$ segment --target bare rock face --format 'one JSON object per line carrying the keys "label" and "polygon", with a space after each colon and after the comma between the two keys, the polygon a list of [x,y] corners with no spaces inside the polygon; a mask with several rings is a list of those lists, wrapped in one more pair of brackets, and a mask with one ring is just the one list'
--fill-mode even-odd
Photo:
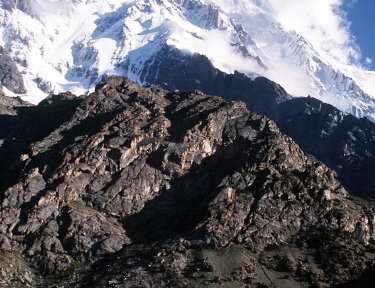
{"label": "bare rock face", "polygon": [[0,84],[1,84],[11,91],[17,94],[22,94],[26,93],[26,90],[24,85],[22,76],[19,71],[17,67],[8,53],[4,48],[0,46]]}
{"label": "bare rock face", "polygon": [[[328,255],[326,250],[318,250],[315,239],[323,239],[322,246],[333,243],[317,235],[344,235],[344,240],[364,252],[359,257],[356,274],[343,269],[335,281],[339,284],[354,280],[374,265],[371,252],[366,250],[375,239],[375,213],[370,204],[354,202],[336,179],[336,174],[322,164],[306,156],[292,140],[281,133],[273,122],[264,117],[250,113],[243,102],[226,102],[218,97],[204,95],[200,92],[168,92],[153,86],[141,87],[125,78],[111,77],[99,84],[93,94],[78,100],[62,95],[53,97],[34,109],[42,109],[48,116],[56,100],[75,101],[64,113],[69,116],[53,123],[43,123],[49,132],[32,139],[4,159],[1,174],[2,187],[0,211],[0,248],[8,253],[17,251],[44,274],[69,275],[60,285],[82,287],[87,284],[96,287],[210,287],[208,283],[243,285],[254,281],[260,285],[269,281],[258,269],[278,270],[282,266],[289,267],[287,273],[297,283],[305,281],[296,271],[299,261],[293,259],[312,251],[320,251],[311,261],[322,262],[320,255],[326,255],[332,262],[331,268],[341,264],[342,258]],[[280,256],[280,265],[274,268],[271,254],[258,256],[270,250],[292,245],[299,256]],[[306,263],[311,275],[322,274],[316,285],[331,285],[334,278],[329,269],[319,268],[317,272]],[[27,116],[25,121],[32,125],[36,118]],[[225,261],[226,257],[241,260]],[[217,251],[226,251],[225,257]]]}

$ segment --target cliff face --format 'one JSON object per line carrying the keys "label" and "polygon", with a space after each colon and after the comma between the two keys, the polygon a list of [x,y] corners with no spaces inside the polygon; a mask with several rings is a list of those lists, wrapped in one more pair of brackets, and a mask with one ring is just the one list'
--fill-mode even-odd
{"label": "cliff face", "polygon": [[[58,279],[60,287],[177,287],[214,287],[218,284],[233,287],[291,284],[287,287],[306,287],[306,281],[326,287],[354,280],[374,267],[374,252],[371,247],[375,237],[374,210],[369,203],[353,201],[338,181],[335,174],[324,165],[307,157],[291,139],[283,135],[272,121],[249,112],[243,102],[226,102],[220,98],[206,95],[200,92],[168,92],[153,86],[141,87],[125,78],[111,77],[99,84],[95,92],[85,98],[75,98],[68,94],[51,97],[36,107],[23,107],[11,120],[20,119],[14,136],[4,139],[1,179],[0,240],[3,255],[12,256],[0,258],[0,265],[6,273],[1,281],[4,286],[14,282],[21,285],[53,287]],[[35,123],[40,123],[37,133],[27,133]],[[43,277],[31,270],[29,264],[50,277]],[[288,276],[289,280],[277,280],[280,275]]]}

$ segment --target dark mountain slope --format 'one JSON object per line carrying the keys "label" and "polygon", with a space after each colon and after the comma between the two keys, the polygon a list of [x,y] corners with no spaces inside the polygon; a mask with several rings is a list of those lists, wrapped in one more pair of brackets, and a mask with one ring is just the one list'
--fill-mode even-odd
{"label": "dark mountain slope", "polygon": [[241,73],[227,74],[215,68],[207,57],[197,54],[184,54],[179,50],[170,47],[166,45],[147,63],[141,76],[141,81],[148,83],[156,84],[168,90],[172,91],[176,89],[187,91],[192,91],[197,89],[209,95],[217,95],[222,97],[229,101],[239,100],[245,102],[250,110],[263,115],[272,115],[278,104],[292,98],[281,86],[266,78],[260,77],[253,80]]}
{"label": "dark mountain slope", "polygon": [[347,115],[332,106],[310,97],[290,100],[280,104],[276,115],[273,117],[276,121],[282,132],[290,136],[301,146],[302,150],[310,154],[323,161],[326,165],[335,170],[338,174],[340,181],[352,194],[364,197],[374,198],[375,192],[375,124],[364,118],[358,119],[351,115]]}

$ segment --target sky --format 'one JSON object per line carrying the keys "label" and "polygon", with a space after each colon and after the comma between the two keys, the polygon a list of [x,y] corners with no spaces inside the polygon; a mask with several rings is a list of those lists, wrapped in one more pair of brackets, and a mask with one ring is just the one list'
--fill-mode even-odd
{"label": "sky", "polygon": [[344,11],[347,13],[346,18],[351,22],[350,29],[351,32],[354,37],[356,42],[360,48],[362,56],[362,62],[364,66],[372,70],[375,70],[375,0],[358,0],[356,1],[349,1],[344,7]]}

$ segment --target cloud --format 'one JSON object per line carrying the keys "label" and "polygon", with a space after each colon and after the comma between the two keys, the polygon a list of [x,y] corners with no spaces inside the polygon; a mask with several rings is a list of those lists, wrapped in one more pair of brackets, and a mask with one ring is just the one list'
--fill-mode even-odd
{"label": "cloud", "polygon": [[347,20],[346,15],[343,8],[346,3],[352,5],[357,1],[345,2],[342,0],[283,0],[262,0],[257,2],[263,9],[267,11],[288,30],[294,30],[310,42],[322,55],[327,56],[341,63],[348,64],[357,64],[361,56],[359,47],[355,44],[355,39],[350,31],[350,27],[351,23]]}
{"label": "cloud", "polygon": [[265,71],[262,75],[276,82],[286,89],[289,94],[296,96],[307,96],[307,95],[311,89],[311,80],[303,67],[299,67],[282,60],[280,56],[279,58],[273,58],[272,68]]}
{"label": "cloud", "polygon": [[232,73],[236,70],[246,74],[252,77],[256,77],[261,75],[273,80],[285,87],[290,94],[301,96],[306,96],[306,91],[310,91],[310,80],[303,67],[297,67],[282,60],[282,55],[274,55],[272,66],[267,69],[259,64],[256,59],[244,56],[238,52],[238,47],[232,45],[231,35],[224,30],[197,30],[196,33],[188,33],[177,24],[179,23],[169,22],[168,26],[171,31],[168,44],[182,50],[193,52],[207,56],[215,67],[224,72],[228,73]]}
{"label": "cloud", "polygon": [[365,58],[365,62],[367,65],[371,65],[372,63],[372,59],[368,57]]}
{"label": "cloud", "polygon": [[348,0],[348,2],[346,4],[347,7],[352,8],[353,6],[359,2],[359,0]]}
{"label": "cloud", "polygon": [[212,30],[210,31],[206,31],[200,46],[198,43],[194,48],[197,53],[202,54],[206,54],[206,51],[210,51],[209,56],[214,66],[223,71],[228,73],[232,73],[236,70],[256,77],[255,73],[266,77],[275,81],[284,87],[287,87],[289,94],[301,96],[306,96],[306,91],[310,91],[310,80],[303,67],[297,67],[282,60],[282,55],[274,56],[272,66],[266,69],[262,66],[253,58],[245,57],[240,54],[235,46],[230,45],[231,42],[228,35],[223,31],[217,30]]}
{"label": "cloud", "polygon": [[202,37],[204,41],[202,43],[203,45],[196,47],[197,51],[196,52],[200,54],[206,54],[207,50],[211,52],[209,54],[214,65],[221,70],[225,72],[232,73],[235,69],[241,71],[245,73],[250,73],[254,71],[258,71],[265,72],[264,68],[260,66],[256,60],[252,58],[247,58],[238,53],[238,48],[232,45],[231,44],[230,36],[223,31],[217,30],[208,30]]}

